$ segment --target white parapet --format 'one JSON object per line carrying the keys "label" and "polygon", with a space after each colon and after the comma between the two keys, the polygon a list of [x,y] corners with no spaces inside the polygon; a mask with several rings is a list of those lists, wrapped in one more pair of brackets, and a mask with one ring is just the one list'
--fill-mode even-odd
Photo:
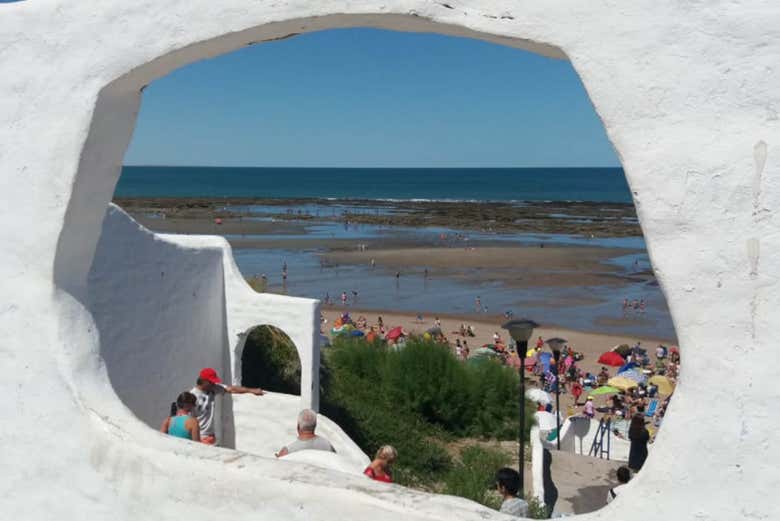
{"label": "white parapet", "polygon": [[[775,211],[780,205],[780,37],[780,5],[774,0],[715,0],[707,2],[524,0],[331,0],[136,0],[24,0],[0,5],[0,276],[4,297],[0,309],[0,355],[2,402],[0,508],[7,519],[147,519],[227,517],[234,519],[484,519],[492,514],[471,502],[372,483],[352,474],[171,440],[149,428],[165,410],[159,403],[191,380],[194,368],[213,364],[236,377],[237,336],[258,318],[279,326],[313,355],[302,399],[316,406],[316,303],[255,298],[228,273],[235,270],[224,243],[187,244],[127,229],[117,242],[116,265],[91,274],[104,219],[135,122],[143,87],[177,67],[253,44],[321,29],[364,26],[472,37],[572,60],[624,167],[659,282],[666,295],[685,359],[684,370],[650,458],[629,488],[608,507],[584,519],[666,519],[780,519],[780,510],[772,494],[780,478],[780,458],[773,446],[780,423],[777,416],[780,288],[780,236]],[[271,313],[280,304],[286,313]]]}

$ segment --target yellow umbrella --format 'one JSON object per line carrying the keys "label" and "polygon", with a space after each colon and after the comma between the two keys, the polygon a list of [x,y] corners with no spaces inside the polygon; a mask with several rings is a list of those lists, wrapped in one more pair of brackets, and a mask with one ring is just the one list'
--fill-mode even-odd
{"label": "yellow umbrella", "polygon": [[666,396],[671,395],[674,390],[675,386],[667,377],[660,375],[655,375],[649,379],[649,383],[656,386],[658,389],[658,393]]}
{"label": "yellow umbrella", "polygon": [[612,378],[608,380],[608,385],[621,390],[621,392],[638,386],[637,382],[628,378],[618,376]]}

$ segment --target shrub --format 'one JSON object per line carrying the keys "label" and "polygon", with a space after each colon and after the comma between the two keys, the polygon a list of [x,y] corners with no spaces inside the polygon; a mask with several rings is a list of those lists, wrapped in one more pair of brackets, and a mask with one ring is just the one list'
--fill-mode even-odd
{"label": "shrub", "polygon": [[252,329],[248,335],[242,353],[242,385],[250,387],[261,387],[266,390],[291,394],[299,394],[301,369],[300,362],[296,347],[285,333],[278,329],[270,326],[264,325]]}
{"label": "shrub", "polygon": [[[464,364],[456,359],[447,346],[420,339],[411,339],[403,350],[392,349],[380,343],[369,344],[363,339],[337,338],[325,353],[321,378],[322,411],[339,424],[366,453],[372,455],[380,445],[393,444],[400,453],[395,472],[397,481],[404,484],[427,487],[442,480],[452,463],[442,444],[453,437],[476,436],[510,439],[516,439],[518,412],[518,376],[515,371],[492,361],[476,365]],[[529,409],[528,420],[532,422],[532,405],[526,404]],[[471,452],[463,457],[472,462]]]}
{"label": "shrub", "polygon": [[445,477],[445,493],[470,499],[494,509],[500,508],[502,499],[495,490],[495,474],[499,469],[508,465],[510,461],[509,457],[499,450],[470,446],[461,451],[460,462],[452,467]]}

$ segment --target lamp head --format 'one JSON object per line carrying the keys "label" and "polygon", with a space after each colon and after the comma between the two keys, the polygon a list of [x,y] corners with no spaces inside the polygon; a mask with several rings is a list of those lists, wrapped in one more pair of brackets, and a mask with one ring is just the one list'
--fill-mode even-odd
{"label": "lamp head", "polygon": [[513,319],[503,324],[502,328],[508,331],[509,334],[515,342],[527,342],[533,333],[534,328],[539,327],[539,324],[530,319]]}
{"label": "lamp head", "polygon": [[563,338],[558,337],[554,337],[546,340],[546,342],[550,348],[553,352],[561,350],[563,346],[567,344],[567,340]]}

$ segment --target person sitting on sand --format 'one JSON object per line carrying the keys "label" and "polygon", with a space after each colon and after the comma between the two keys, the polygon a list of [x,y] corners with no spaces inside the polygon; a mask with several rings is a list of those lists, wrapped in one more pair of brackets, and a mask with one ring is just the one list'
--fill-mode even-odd
{"label": "person sitting on sand", "polygon": [[626,466],[622,466],[617,469],[617,478],[620,484],[617,486],[609,489],[606,500],[607,504],[611,503],[622,491],[631,478],[631,473],[630,469]]}
{"label": "person sitting on sand", "polygon": [[498,470],[496,474],[496,487],[503,500],[499,512],[518,517],[528,517],[528,503],[523,499],[518,496],[520,485],[520,476],[517,470],[505,467]]}
{"label": "person sitting on sand", "polygon": [[166,418],[162,424],[160,430],[161,432],[172,436],[191,440],[196,442],[200,442],[200,429],[198,421],[192,414],[196,406],[196,398],[191,392],[182,392],[177,398],[175,405],[175,410],[173,415]]}
{"label": "person sitting on sand", "polygon": [[597,377],[597,382],[599,386],[603,386],[606,385],[609,379],[609,375],[607,370],[606,367],[601,367],[601,370]]}
{"label": "person sitting on sand", "polygon": [[397,458],[397,452],[395,448],[389,445],[384,445],[377,452],[374,459],[364,471],[365,475],[374,480],[389,483],[393,483],[391,468]]}
{"label": "person sitting on sand", "polygon": [[315,434],[317,422],[317,415],[312,409],[304,409],[299,413],[297,421],[297,431],[298,435],[295,441],[280,449],[275,455],[277,458],[286,456],[291,453],[306,450],[316,450],[330,452],[336,452],[330,442],[326,439]]}

